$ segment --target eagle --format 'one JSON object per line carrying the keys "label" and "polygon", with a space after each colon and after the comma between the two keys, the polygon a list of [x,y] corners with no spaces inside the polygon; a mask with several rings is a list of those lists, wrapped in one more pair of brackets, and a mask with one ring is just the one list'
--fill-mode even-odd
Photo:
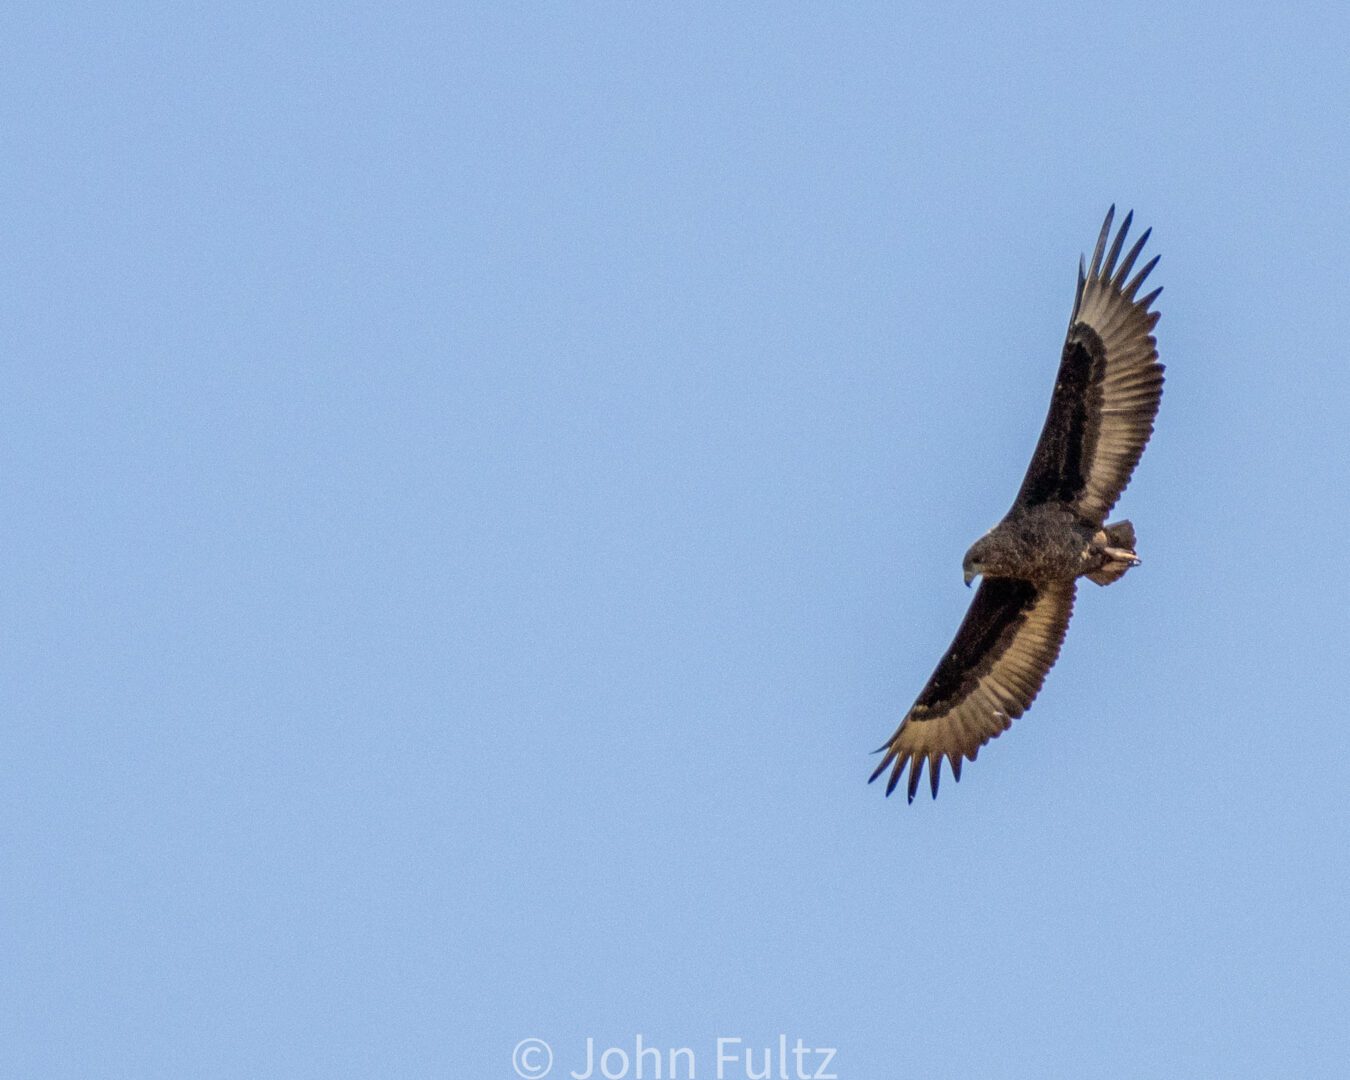
{"label": "eagle", "polygon": [[1115,205],[1107,213],[1089,266],[1080,257],[1075,298],[1046,421],[1014,504],[1001,521],[970,547],[963,560],[965,582],[982,579],[952,643],[893,736],[876,752],[885,754],[868,782],[890,770],[885,793],[891,795],[908,766],[907,798],[913,802],[926,762],[933,798],[937,796],[943,757],[959,782],[963,759],[975,760],[980,748],[1007,728],[1030,707],[1060,651],[1074,605],[1077,581],[1082,576],[1103,587],[1117,580],[1140,561],[1135,550],[1135,527],[1127,520],[1106,524],[1106,519],[1128,483],[1153,430],[1165,379],[1152,332],[1161,314],[1150,309],[1163,289],[1136,296],[1158,261],[1157,255],[1130,276],[1152,230],[1146,230],[1120,258],[1134,213],[1126,215],[1108,250]]}

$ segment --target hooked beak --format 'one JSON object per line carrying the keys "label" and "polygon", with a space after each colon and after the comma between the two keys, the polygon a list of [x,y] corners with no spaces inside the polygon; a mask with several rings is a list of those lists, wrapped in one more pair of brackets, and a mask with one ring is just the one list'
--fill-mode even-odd
{"label": "hooked beak", "polygon": [[974,578],[978,575],[976,571],[968,569],[964,571],[964,580],[966,587],[970,587]]}

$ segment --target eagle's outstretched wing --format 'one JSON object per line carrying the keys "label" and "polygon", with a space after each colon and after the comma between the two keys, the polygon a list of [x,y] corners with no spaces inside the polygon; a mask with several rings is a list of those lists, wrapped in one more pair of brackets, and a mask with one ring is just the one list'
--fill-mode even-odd
{"label": "eagle's outstretched wing", "polygon": [[1164,382],[1152,330],[1160,315],[1148,309],[1162,290],[1158,288],[1137,301],[1136,293],[1158,260],[1155,256],[1132,278],[1128,277],[1150,233],[1146,230],[1117,266],[1133,214],[1128,214],[1103,260],[1115,207],[1107,213],[1089,268],[1085,271],[1081,259],[1075,303],[1047,419],[1014,506],[1026,506],[1053,501],[1069,503],[1086,521],[1101,524],[1126,486],[1152,432]]}
{"label": "eagle's outstretched wing", "polygon": [[959,780],[963,757],[974,760],[980,747],[1007,729],[1031,704],[1058,655],[1073,608],[1076,584],[1070,580],[1040,586],[1018,579],[992,578],[982,581],[953,642],[906,717],[883,749],[886,753],[870,780],[892,767],[886,794],[895,789],[907,763],[912,763],[908,783],[908,800],[914,798],[926,759],[934,798],[937,794],[942,757],[949,759],[954,777]]}

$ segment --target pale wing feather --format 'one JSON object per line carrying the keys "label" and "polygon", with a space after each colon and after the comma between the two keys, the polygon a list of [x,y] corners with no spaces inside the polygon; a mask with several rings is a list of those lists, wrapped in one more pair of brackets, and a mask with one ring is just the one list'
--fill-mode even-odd
{"label": "pale wing feather", "polygon": [[1041,587],[1033,604],[1006,642],[999,642],[1003,649],[960,699],[933,713],[916,702],[884,749],[886,754],[872,775],[873,781],[890,767],[887,794],[891,794],[909,764],[908,797],[912,802],[926,761],[929,769],[931,790],[936,797],[942,758],[949,760],[954,777],[959,780],[963,758],[975,760],[980,747],[1006,730],[1031,705],[1059,654],[1073,608],[1076,583],[1066,580]]}
{"label": "pale wing feather", "polygon": [[1130,275],[1150,233],[1146,230],[1122,259],[1120,255],[1133,215],[1128,215],[1107,251],[1114,208],[1106,216],[1089,268],[1080,263],[1075,301],[1045,424],[1014,504],[1022,507],[1050,502],[1067,504],[1083,520],[1100,526],[1127,484],[1151,434],[1162,392],[1163,374],[1152,332],[1159,316],[1149,309],[1161,289],[1136,300],[1137,292],[1158,259],[1149,260],[1131,279]]}
{"label": "pale wing feather", "polygon": [[1093,399],[1090,414],[1092,437],[1084,463],[1084,487],[1075,504],[1085,518],[1103,522],[1128,483],[1153,430],[1165,380],[1152,332],[1161,314],[1149,310],[1161,288],[1136,301],[1137,291],[1158,260],[1153,257],[1133,279],[1126,280],[1151,231],[1144,232],[1118,267],[1116,261],[1133,217],[1127,215],[1105,260],[1101,253],[1113,218],[1108,212],[1090,269],[1084,277],[1080,269],[1079,290],[1069,333],[1070,340],[1084,328],[1100,341],[1100,352],[1094,347]]}

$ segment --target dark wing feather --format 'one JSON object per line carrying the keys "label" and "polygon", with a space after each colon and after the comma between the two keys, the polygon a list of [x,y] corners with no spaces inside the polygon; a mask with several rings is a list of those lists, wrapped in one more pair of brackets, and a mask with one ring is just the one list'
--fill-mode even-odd
{"label": "dark wing feather", "polygon": [[958,781],[963,758],[974,760],[980,747],[1007,729],[1031,704],[1058,655],[1073,608],[1075,585],[1071,580],[1040,586],[1019,579],[992,578],[982,581],[953,642],[899,728],[883,748],[886,754],[870,778],[874,780],[890,766],[887,795],[895,788],[907,764],[911,765],[908,787],[909,801],[914,798],[925,761],[929,767],[931,791],[936,798],[942,758],[946,756]]}
{"label": "dark wing feather", "polygon": [[1015,505],[1027,506],[1054,501],[1069,503],[1086,521],[1101,524],[1126,486],[1152,432],[1164,381],[1152,332],[1160,314],[1148,310],[1162,289],[1135,300],[1138,289],[1158,260],[1155,256],[1132,278],[1128,277],[1150,233],[1145,231],[1117,266],[1133,214],[1127,215],[1109,251],[1105,251],[1115,207],[1107,215],[1089,269],[1080,264],[1076,299],[1047,418]]}

